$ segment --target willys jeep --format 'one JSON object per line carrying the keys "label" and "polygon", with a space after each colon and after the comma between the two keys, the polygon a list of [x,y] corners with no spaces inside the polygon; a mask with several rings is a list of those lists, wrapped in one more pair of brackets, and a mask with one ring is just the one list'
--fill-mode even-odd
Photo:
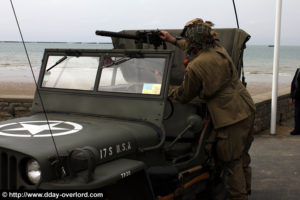
{"label": "willys jeep", "polygon": [[[154,46],[150,43],[140,43],[131,39],[112,37],[114,49],[105,50],[73,49],[45,49],[35,95],[30,116],[14,119],[0,123],[0,189],[8,190],[101,190],[106,199],[196,199],[208,193],[215,193],[213,188],[217,176],[210,162],[211,156],[204,147],[210,142],[208,137],[212,127],[205,105],[200,101],[193,101],[187,104],[178,103],[168,98],[169,88],[182,82],[184,74],[183,69],[184,53],[169,43],[163,47]],[[240,73],[245,45],[250,36],[240,29],[216,29],[220,42],[230,54]],[[180,30],[168,30],[172,35],[179,35]],[[137,31],[123,31],[124,34],[133,34]]]}

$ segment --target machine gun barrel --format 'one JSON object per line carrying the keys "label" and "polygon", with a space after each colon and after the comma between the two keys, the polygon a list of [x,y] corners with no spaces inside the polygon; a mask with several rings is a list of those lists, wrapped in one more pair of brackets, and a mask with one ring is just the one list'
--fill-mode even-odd
{"label": "machine gun barrel", "polygon": [[103,36],[114,37],[119,38],[132,39],[136,40],[139,39],[136,35],[133,35],[121,33],[108,31],[97,30],[96,33],[96,35]]}
{"label": "machine gun barrel", "polygon": [[139,49],[142,49],[143,47],[143,43],[152,44],[156,50],[160,45],[163,45],[164,50],[165,49],[167,48],[165,42],[160,37],[160,31],[136,31],[136,34],[128,34],[116,32],[107,31],[97,30],[95,33],[100,36],[105,36],[118,38],[131,39],[135,40],[136,47]]}

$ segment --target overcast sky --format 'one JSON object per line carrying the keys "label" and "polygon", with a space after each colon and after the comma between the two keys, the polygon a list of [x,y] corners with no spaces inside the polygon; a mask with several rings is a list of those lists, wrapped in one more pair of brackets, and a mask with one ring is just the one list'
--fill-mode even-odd
{"label": "overcast sky", "polygon": [[[182,29],[185,23],[191,19],[198,17],[215,22],[215,28],[235,28],[236,24],[232,0],[104,0],[13,0],[25,41],[55,41],[78,42],[110,42],[107,38],[95,36],[95,30],[103,30],[118,31],[126,29]],[[273,44],[274,39],[276,0],[235,0],[238,14],[240,27],[251,35],[251,39],[247,44]],[[283,0],[282,13],[281,45],[300,45],[300,17],[299,13],[300,5],[300,0]],[[0,0],[0,41],[10,41],[20,40],[20,38],[9,0]]]}

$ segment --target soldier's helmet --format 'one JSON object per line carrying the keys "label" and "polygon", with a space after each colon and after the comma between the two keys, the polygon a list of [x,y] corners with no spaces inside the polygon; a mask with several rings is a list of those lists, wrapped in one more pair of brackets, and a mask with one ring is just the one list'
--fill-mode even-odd
{"label": "soldier's helmet", "polygon": [[196,47],[200,49],[207,49],[216,45],[216,32],[211,29],[213,25],[213,23],[208,21],[204,22],[201,18],[196,18],[186,23],[186,24],[181,34],[181,36],[185,38],[189,43],[189,49]]}

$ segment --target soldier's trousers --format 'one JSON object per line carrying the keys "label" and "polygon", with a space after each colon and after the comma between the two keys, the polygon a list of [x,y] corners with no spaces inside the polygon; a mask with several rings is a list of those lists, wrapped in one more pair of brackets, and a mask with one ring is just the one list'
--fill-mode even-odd
{"label": "soldier's trousers", "polygon": [[225,186],[230,200],[244,200],[248,199],[248,195],[251,191],[251,176],[250,157],[248,153],[253,139],[254,113],[246,119],[235,124],[215,130],[216,138],[216,161],[220,164],[222,171],[222,175]]}
{"label": "soldier's trousers", "polygon": [[294,130],[296,133],[300,133],[300,101],[298,98],[295,102],[295,107],[294,122],[295,126]]}

